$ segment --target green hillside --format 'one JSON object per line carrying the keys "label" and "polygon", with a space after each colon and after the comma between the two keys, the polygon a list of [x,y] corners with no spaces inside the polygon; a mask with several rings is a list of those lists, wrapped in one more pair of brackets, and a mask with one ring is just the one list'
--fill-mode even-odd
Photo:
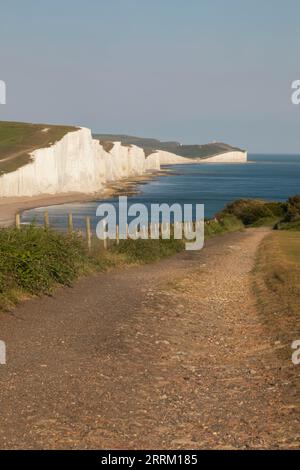
{"label": "green hillside", "polygon": [[72,126],[65,126],[42,124],[33,124],[14,122],[0,121],[0,174],[6,173],[14,171],[20,167],[25,165],[30,162],[30,153],[36,149],[47,147],[61,139],[66,133],[77,130],[77,128]]}
{"label": "green hillside", "polygon": [[218,142],[201,145],[196,144],[194,145],[183,145],[174,141],[168,141],[164,142],[156,139],[116,134],[95,134],[94,137],[100,140],[100,142],[107,144],[106,142],[121,141],[123,145],[136,145],[143,148],[147,156],[157,150],[163,150],[188,158],[205,158],[232,151],[242,151],[239,148],[231,146],[225,143]]}

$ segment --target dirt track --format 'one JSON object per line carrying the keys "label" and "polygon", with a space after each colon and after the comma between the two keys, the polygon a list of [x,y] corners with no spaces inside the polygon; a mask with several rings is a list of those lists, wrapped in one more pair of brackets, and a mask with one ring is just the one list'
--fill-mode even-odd
{"label": "dirt track", "polygon": [[296,374],[296,367],[277,356],[278,345],[264,327],[257,309],[251,286],[251,272],[257,247],[266,233],[259,230],[228,235],[215,239],[200,253],[185,253],[157,264],[97,276],[81,280],[73,289],[60,289],[53,298],[45,297],[26,302],[11,313],[1,314],[1,339],[7,341],[7,366],[0,366],[1,401],[0,432],[0,448],[260,448],[299,447],[300,439],[299,410],[291,380]]}

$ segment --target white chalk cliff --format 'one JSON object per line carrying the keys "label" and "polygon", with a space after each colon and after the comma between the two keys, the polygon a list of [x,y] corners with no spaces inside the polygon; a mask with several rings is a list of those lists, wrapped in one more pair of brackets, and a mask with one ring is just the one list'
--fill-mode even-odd
{"label": "white chalk cliff", "polygon": [[247,151],[235,151],[223,153],[214,156],[203,158],[188,158],[180,156],[176,154],[165,151],[159,150],[155,154],[159,159],[161,165],[173,164],[204,163],[247,163]]}
{"label": "white chalk cliff", "polygon": [[174,164],[176,164],[197,163],[197,160],[180,156],[176,154],[167,151],[159,150],[152,154],[153,156],[154,154],[158,158],[161,165]]}
{"label": "white chalk cliff", "polygon": [[159,150],[146,157],[144,150],[134,145],[123,145],[119,142],[114,142],[110,151],[105,150],[98,140],[93,139],[90,129],[81,128],[75,131],[67,133],[61,140],[49,147],[35,150],[31,154],[32,161],[26,165],[13,172],[0,175],[0,197],[11,197],[34,196],[42,194],[56,194],[74,192],[94,193],[100,191],[105,187],[105,183],[136,175],[141,175],[150,170],[160,170],[160,165],[169,164],[202,163],[213,162],[247,162],[247,152],[234,151],[203,159],[190,159],[168,152]]}
{"label": "white chalk cliff", "polygon": [[160,170],[159,159],[155,156],[146,157],[143,149],[135,146],[124,146],[118,142],[114,143],[113,147],[109,152],[105,151],[99,141],[92,138],[91,131],[85,127],[76,131],[68,133],[59,141],[47,148],[37,149],[31,153],[32,162],[10,173],[5,174],[0,177],[0,197],[34,196],[41,194],[55,194],[71,192],[77,192],[92,193],[97,192],[104,188],[106,182],[117,180],[125,177],[144,174],[148,170]]}
{"label": "white chalk cliff", "polygon": [[247,162],[247,158],[248,156],[246,151],[231,151],[233,152],[228,152],[216,155],[211,157],[205,158],[197,162],[208,163],[245,163]]}

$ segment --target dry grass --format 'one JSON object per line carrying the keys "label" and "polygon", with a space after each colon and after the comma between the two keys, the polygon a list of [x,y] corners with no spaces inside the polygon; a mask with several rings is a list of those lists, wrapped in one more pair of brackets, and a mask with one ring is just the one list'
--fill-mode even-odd
{"label": "dry grass", "polygon": [[290,356],[290,346],[293,340],[300,338],[300,233],[284,231],[278,231],[273,233],[263,241],[260,247],[257,258],[254,273],[254,284],[260,310],[266,326],[275,338],[282,343],[286,345],[285,353]]}

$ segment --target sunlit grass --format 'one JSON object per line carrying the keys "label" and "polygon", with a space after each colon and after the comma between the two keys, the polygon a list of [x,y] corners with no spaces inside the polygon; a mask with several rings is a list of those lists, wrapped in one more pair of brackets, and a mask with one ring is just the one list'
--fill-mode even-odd
{"label": "sunlit grass", "polygon": [[274,231],[271,235],[264,239],[258,251],[255,268],[253,273],[254,277],[254,286],[259,308],[266,325],[275,337],[287,345],[286,353],[290,355],[290,345],[293,340],[300,338],[300,233],[287,231]]}

